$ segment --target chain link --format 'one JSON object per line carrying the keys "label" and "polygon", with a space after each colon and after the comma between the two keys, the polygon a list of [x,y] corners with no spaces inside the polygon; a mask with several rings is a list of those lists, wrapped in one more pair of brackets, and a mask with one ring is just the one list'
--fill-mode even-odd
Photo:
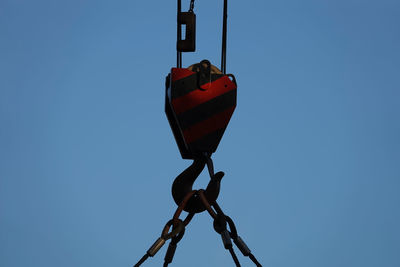
{"label": "chain link", "polygon": [[[164,259],[164,266],[168,266],[168,264],[172,262],[175,252],[177,244],[183,237],[185,231],[185,227],[190,223],[195,214],[190,212],[183,221],[179,218],[188,201],[195,195],[197,195],[198,190],[193,190],[187,194],[174,213],[173,218],[168,221],[164,227],[160,236],[147,251],[145,255],[133,266],[138,267],[143,263],[150,257],[153,257],[161,248],[165,244],[167,240],[171,239],[169,246]],[[171,233],[169,231],[172,225]]]}
{"label": "chain link", "polygon": [[173,257],[174,257],[177,246],[177,245],[183,237],[185,232],[185,227],[180,233],[172,238],[170,242],[166,253],[164,259],[164,265],[162,266],[166,267],[173,261]]}
{"label": "chain link", "polygon": [[217,216],[217,215],[213,209],[212,208],[206,197],[203,189],[200,189],[198,193],[201,200],[207,211],[214,220]]}
{"label": "chain link", "polygon": [[[257,267],[262,267],[262,266],[251,252],[251,251],[246,244],[238,234],[237,231],[236,227],[233,221],[229,216],[225,215],[220,207],[217,202],[214,202],[212,206],[216,211],[217,217],[213,219],[216,220],[219,216],[223,216],[223,220],[229,225],[230,232],[229,233],[230,237],[234,242],[237,247],[245,257],[249,257]],[[236,263],[235,256],[237,255],[233,255],[232,251],[230,251],[234,260],[235,260]]]}
{"label": "chain link", "polygon": [[[167,240],[171,239],[169,246],[164,259],[164,267],[168,266],[172,262],[178,242],[182,239],[185,231],[185,227],[189,224],[195,213],[189,213],[183,221],[179,218],[187,203],[194,197],[198,197],[210,215],[214,220],[214,228],[216,232],[220,234],[225,248],[229,251],[237,267],[241,266],[232,246],[232,240],[245,257],[249,257],[257,267],[262,267],[240,236],[238,235],[236,227],[232,219],[224,213],[216,201],[210,203],[208,200],[204,190],[200,189],[201,190],[193,190],[186,194],[186,195],[176,210],[172,219],[167,222],[162,231],[161,235],[145,254],[134,267],[138,267],[139,266],[150,257],[153,257],[165,243]],[[170,233],[169,231],[172,225],[172,230]],[[227,228],[229,224],[229,232]]]}

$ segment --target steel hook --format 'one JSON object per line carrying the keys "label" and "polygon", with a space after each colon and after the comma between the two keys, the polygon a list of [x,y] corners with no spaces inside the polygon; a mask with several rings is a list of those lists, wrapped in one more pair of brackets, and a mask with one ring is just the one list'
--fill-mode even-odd
{"label": "steel hook", "polygon": [[[180,174],[176,178],[172,186],[172,195],[178,207],[187,194],[193,191],[192,187],[195,181],[200,174],[203,170],[207,163],[211,179],[204,193],[209,203],[214,203],[217,199],[219,194],[220,188],[220,182],[224,175],[224,172],[218,172],[214,174],[212,163],[212,161],[209,155],[204,155],[194,159],[193,163]],[[201,200],[199,196],[196,193],[188,202],[184,209],[186,211],[190,213],[200,213],[206,209]]]}

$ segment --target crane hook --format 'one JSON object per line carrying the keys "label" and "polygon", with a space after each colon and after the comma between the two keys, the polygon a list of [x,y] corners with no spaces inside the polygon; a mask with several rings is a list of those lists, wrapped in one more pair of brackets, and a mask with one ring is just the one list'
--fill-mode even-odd
{"label": "crane hook", "polygon": [[[211,179],[204,193],[209,203],[213,203],[217,200],[220,190],[220,182],[224,175],[225,174],[221,171],[214,174],[213,165],[210,155],[205,154],[205,155],[195,158],[192,164],[176,177],[172,186],[172,195],[176,204],[178,205],[182,202],[186,195],[192,191],[193,184],[204,168],[206,164],[210,174]],[[190,213],[200,213],[206,209],[202,203],[201,200],[196,193],[188,202],[184,210]]]}

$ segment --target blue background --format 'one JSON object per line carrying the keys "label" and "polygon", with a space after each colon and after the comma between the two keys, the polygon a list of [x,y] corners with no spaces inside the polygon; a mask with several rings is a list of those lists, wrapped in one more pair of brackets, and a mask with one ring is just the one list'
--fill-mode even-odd
{"label": "blue background", "polygon": [[[230,1],[229,10],[227,71],[236,74],[238,82],[238,106],[214,157],[215,169],[225,171],[219,202],[225,212],[234,219],[241,235],[264,266],[352,266],[400,267],[400,30],[400,2],[387,0],[374,1],[348,0],[289,0],[285,1]],[[176,208],[170,193],[171,181],[191,163],[181,159],[164,112],[164,78],[175,63],[176,19],[176,1],[91,1],[87,0],[49,1],[0,0],[0,267],[41,266],[132,266],[156,239]],[[229,254],[224,250],[219,236],[213,231],[211,218],[205,213],[195,216],[178,248],[172,266],[234,266]],[[184,55],[184,67],[207,58],[219,67],[222,1],[197,0],[195,10],[198,16],[197,53]],[[161,266],[166,246],[155,257],[148,260],[144,266]],[[196,188],[205,187],[209,178],[204,172],[195,184]],[[244,267],[253,265],[236,250]]]}

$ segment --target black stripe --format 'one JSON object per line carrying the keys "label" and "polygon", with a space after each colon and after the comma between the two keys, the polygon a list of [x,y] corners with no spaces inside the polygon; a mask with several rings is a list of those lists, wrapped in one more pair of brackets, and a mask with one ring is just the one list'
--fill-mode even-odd
{"label": "black stripe", "polygon": [[209,101],[199,105],[181,114],[177,115],[177,118],[180,125],[181,130],[185,130],[192,125],[207,119],[212,116],[229,108],[236,106],[236,89],[232,90],[215,98],[214,98]]}
{"label": "black stripe", "polygon": [[215,152],[222,137],[226,128],[226,127],[223,128],[215,131],[209,134],[208,134],[201,138],[189,144],[189,150],[193,151],[210,152]]}
{"label": "black stripe", "polygon": [[197,75],[196,73],[181,79],[172,82],[171,91],[171,98],[174,99],[187,94],[188,93],[197,89]]}
{"label": "black stripe", "polygon": [[[191,75],[186,77],[172,82],[171,93],[172,100],[173,99],[178,98],[187,94],[197,89],[198,89],[197,79],[198,77],[197,73],[195,73]],[[224,76],[225,75],[219,74],[212,74],[211,77],[211,82],[213,82]],[[210,81],[206,81],[202,83],[199,84],[202,85],[209,82]]]}
{"label": "black stripe", "polygon": [[184,138],[179,128],[178,124],[176,120],[173,112],[169,103],[168,97],[166,97],[165,104],[165,111],[171,128],[175,139],[181,154],[182,158],[186,159],[191,158],[191,154],[188,150],[185,144]]}

